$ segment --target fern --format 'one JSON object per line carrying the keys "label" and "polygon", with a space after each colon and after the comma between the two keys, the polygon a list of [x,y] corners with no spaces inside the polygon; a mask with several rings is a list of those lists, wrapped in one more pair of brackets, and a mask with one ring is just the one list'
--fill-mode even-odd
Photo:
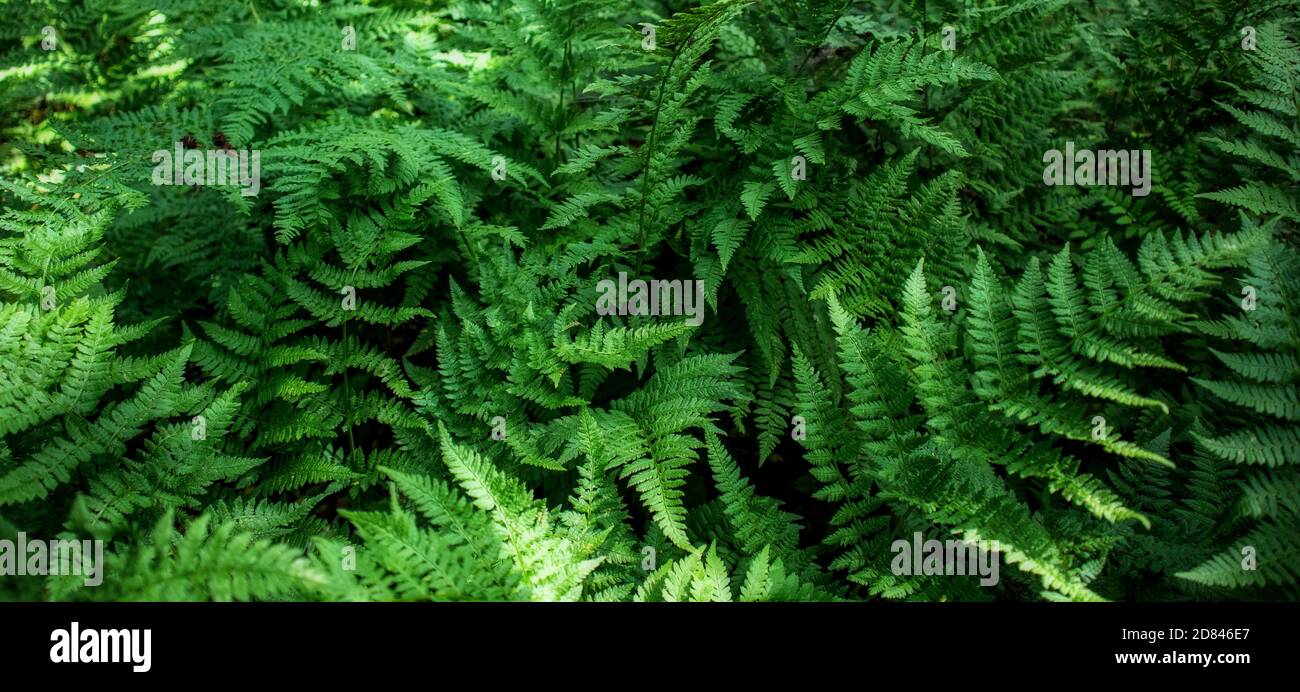
{"label": "fern", "polygon": [[[12,600],[649,601],[1295,600],[1300,572],[1299,293],[1295,225],[1300,222],[1296,23],[1289,3],[1224,0],[931,2],[464,0],[435,3],[19,2],[0,0],[7,21],[0,38],[0,535],[105,541],[105,584],[90,590],[73,574],[3,581],[0,598]],[[1150,152],[1143,195],[1124,187],[1043,185],[1044,154],[1069,142],[1082,149]],[[903,568],[894,553],[912,540],[996,545],[1000,577]],[[234,153],[260,162],[243,185],[208,178],[207,162]],[[682,286],[684,301],[656,300],[654,315],[608,285]],[[178,184],[160,184],[160,154],[181,150]]]}

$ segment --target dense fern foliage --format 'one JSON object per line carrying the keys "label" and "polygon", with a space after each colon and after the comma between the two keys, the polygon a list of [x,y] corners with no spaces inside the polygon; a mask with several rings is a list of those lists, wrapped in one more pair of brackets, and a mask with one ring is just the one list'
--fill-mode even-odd
{"label": "dense fern foliage", "polygon": [[[103,584],[88,586],[74,573],[19,574],[0,555],[0,598],[11,600],[1296,600],[1300,580],[1300,6],[1289,0],[906,2],[818,0],[440,0],[421,2],[0,1],[0,539],[103,541]],[[899,568],[898,540],[994,545],[1001,576]],[[1064,150],[1077,155],[1054,180],[1050,160]]]}

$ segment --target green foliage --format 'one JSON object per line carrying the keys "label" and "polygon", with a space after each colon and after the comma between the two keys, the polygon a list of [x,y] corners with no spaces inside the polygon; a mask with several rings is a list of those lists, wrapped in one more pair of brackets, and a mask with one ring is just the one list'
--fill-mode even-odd
{"label": "green foliage", "polygon": [[[1096,600],[1294,600],[1300,592],[1300,269],[1294,227],[1300,220],[1299,54],[1293,3],[1224,0],[952,2],[499,0],[219,4],[0,0],[0,436],[0,537],[104,541],[104,584],[90,588],[76,575],[0,579],[0,598],[31,600],[517,600],[521,601]],[[1151,151],[1150,196],[1121,186],[1044,185],[1045,152],[1075,149]],[[1001,578],[900,568],[900,541],[997,546]],[[156,167],[178,150],[176,185]],[[211,180],[215,162],[230,162],[235,179]]]}

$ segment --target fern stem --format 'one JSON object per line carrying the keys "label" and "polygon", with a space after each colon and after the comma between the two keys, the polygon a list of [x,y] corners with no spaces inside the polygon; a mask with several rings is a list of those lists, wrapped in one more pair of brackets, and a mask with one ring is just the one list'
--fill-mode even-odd
{"label": "fern stem", "polygon": [[345,315],[342,325],[342,331],[344,354],[342,370],[344,393],[344,412],[345,418],[344,423],[346,427],[349,446],[349,457],[350,461],[355,455],[356,447],[351,419],[351,395],[350,382],[348,376],[348,363],[350,356],[350,346],[348,330],[348,320]]}
{"label": "fern stem", "polygon": [[1236,19],[1242,8],[1240,5],[1234,11],[1225,24],[1221,26],[1219,31],[1207,46],[1203,52],[1199,61],[1189,81],[1186,94],[1184,100],[1190,102],[1191,98],[1191,91],[1195,88],[1196,80],[1207,60],[1210,54],[1215,48],[1229,27],[1233,26]]}
{"label": "fern stem", "polygon": [[657,136],[657,128],[665,94],[667,82],[671,76],[675,64],[682,53],[681,48],[689,46],[696,32],[703,24],[703,22],[695,25],[683,40],[679,49],[675,51],[666,68],[658,89],[658,94],[652,121],[652,129],[647,143],[647,157],[642,179],[640,194],[638,233],[638,257],[636,274],[640,273],[646,250],[645,243],[645,221],[647,194]]}
{"label": "fern stem", "polygon": [[838,23],[853,0],[846,0],[840,8],[833,20],[828,24],[819,41],[810,47],[801,63],[795,72],[795,78],[799,77],[806,66],[817,49],[827,41],[830,33]]}

